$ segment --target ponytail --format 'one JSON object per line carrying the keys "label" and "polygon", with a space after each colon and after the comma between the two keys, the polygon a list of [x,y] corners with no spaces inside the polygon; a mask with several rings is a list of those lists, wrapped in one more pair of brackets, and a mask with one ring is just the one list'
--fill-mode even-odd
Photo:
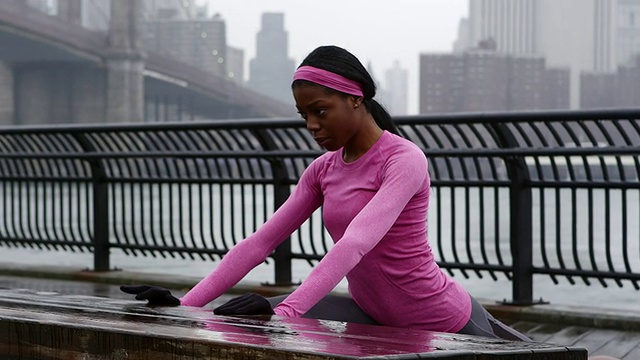
{"label": "ponytail", "polygon": [[374,119],[376,123],[381,129],[386,130],[396,135],[400,135],[398,129],[387,110],[378,102],[372,98],[370,99],[365,99],[363,103],[367,109]]}

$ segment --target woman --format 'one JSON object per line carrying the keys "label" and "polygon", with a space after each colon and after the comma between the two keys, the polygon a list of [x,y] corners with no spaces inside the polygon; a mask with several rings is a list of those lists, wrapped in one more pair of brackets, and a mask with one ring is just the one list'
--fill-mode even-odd
{"label": "woman", "polygon": [[[373,79],[358,59],[346,50],[335,46],[322,46],[311,52],[295,72],[292,87],[297,109],[317,143],[328,151],[313,161],[303,174],[289,198],[261,228],[237,245],[225,256],[216,269],[179,300],[164,289],[149,287],[123,287],[123,291],[137,294],[136,298],[162,303],[203,306],[224,293],[238,282],[252,269],[259,264],[286,238],[322,205],[324,222],[334,244],[301,285],[288,296],[266,299],[256,294],[245,294],[215,309],[214,313],[223,315],[266,314],[294,317],[300,316],[456,333],[461,333],[520,340],[528,340],[525,336],[497,321],[458,283],[444,273],[437,265],[428,241],[426,222],[430,191],[427,161],[421,149],[400,136],[388,113],[374,98],[377,89]],[[348,281],[349,298],[329,294],[345,276]]]}

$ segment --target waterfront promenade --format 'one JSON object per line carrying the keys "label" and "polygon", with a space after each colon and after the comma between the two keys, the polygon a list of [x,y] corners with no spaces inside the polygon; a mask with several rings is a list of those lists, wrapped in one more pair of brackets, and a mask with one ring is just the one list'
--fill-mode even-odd
{"label": "waterfront promenade", "polygon": [[[521,307],[501,305],[492,300],[480,299],[484,306],[497,317],[528,335],[536,342],[565,346],[571,348],[587,348],[590,356],[597,355],[615,356],[624,360],[640,360],[640,311],[606,309],[595,304],[591,307],[572,307],[550,304]],[[76,268],[56,266],[29,266],[5,263],[0,265],[0,289],[28,289],[53,294],[82,295],[97,296],[130,301],[132,297],[119,291],[118,285],[129,283],[139,283],[156,284],[170,288],[176,295],[181,295],[200,278],[194,277],[121,271],[99,273],[80,271]],[[244,282],[232,290],[235,292],[220,298],[204,308],[210,309],[224,302],[236,294],[250,291],[273,295],[292,290],[291,288],[262,286],[256,283]]]}

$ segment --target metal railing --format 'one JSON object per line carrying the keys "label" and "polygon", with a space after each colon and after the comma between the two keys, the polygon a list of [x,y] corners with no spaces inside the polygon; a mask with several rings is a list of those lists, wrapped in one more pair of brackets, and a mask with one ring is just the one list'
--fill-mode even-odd
{"label": "metal railing", "polygon": [[[254,231],[284,201],[306,166],[322,152],[307,132],[302,121],[294,119],[267,119],[153,124],[0,128],[0,245],[94,252],[94,268],[98,271],[110,270],[110,252],[117,248],[132,256],[179,256],[184,258],[219,259],[236,243]],[[603,285],[629,283],[640,289],[640,110],[459,114],[395,118],[402,134],[422,148],[429,160],[432,186],[428,233],[439,263],[448,272],[497,280],[501,275],[513,281],[513,303],[533,304],[533,276],[542,275],[590,284],[594,280]],[[274,283],[291,283],[293,259],[303,259],[313,266],[333,244],[324,229],[319,210],[271,255],[275,264]]]}

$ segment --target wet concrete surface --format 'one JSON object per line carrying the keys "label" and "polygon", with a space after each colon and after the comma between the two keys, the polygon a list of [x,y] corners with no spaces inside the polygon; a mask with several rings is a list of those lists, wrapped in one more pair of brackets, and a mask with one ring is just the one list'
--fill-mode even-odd
{"label": "wet concrete surface", "polygon": [[50,279],[38,279],[14,276],[0,276],[0,288],[9,289],[31,289],[41,291],[46,291],[72,295],[88,295],[100,297],[105,297],[121,299],[131,299],[131,295],[123,293],[119,290],[119,286],[99,283],[70,281]]}
{"label": "wet concrete surface", "polygon": [[[495,316],[537,341],[568,346],[586,347],[591,355],[609,355],[625,360],[640,360],[640,312],[620,311],[609,309],[574,307],[561,307],[553,305],[546,305],[530,307],[513,307],[497,305],[493,302],[482,302]],[[170,288],[176,296],[182,296],[198,279],[171,279],[164,276],[159,278],[153,274],[108,273],[103,276],[91,276],[94,281],[60,280],[66,278],[77,277],[73,269],[66,269],[58,267],[44,268],[8,268],[13,274],[24,274],[28,276],[0,276],[0,288],[11,289],[29,289],[75,295],[86,295],[126,300],[131,300],[132,296],[119,291],[119,283],[152,283]],[[237,295],[225,295],[206,307],[212,308]],[[237,290],[241,292],[251,291],[251,285]],[[51,278],[41,278],[48,275]]]}
{"label": "wet concrete surface", "polygon": [[[100,283],[85,281],[79,281],[33,278],[17,276],[0,276],[0,289],[25,289],[34,290],[42,292],[49,292],[66,295],[82,295],[117,299],[128,300],[132,300],[135,296],[124,293],[119,289],[119,285]],[[227,301],[233,297],[233,295],[224,295],[207,305],[206,308],[212,308]],[[187,289],[170,288],[173,295],[177,297],[181,297],[186,293]]]}
{"label": "wet concrete surface", "polygon": [[[0,354],[12,358],[33,358],[50,360],[73,359],[199,359],[413,359],[421,358],[467,360],[479,359],[584,360],[587,354],[585,349],[532,342],[517,342],[480,337],[310,319],[269,316],[236,317],[218,316],[206,309],[187,307],[152,307],[137,301],[115,298],[22,289],[0,289]],[[2,279],[8,285],[21,279]],[[107,294],[114,290],[100,289]]]}

